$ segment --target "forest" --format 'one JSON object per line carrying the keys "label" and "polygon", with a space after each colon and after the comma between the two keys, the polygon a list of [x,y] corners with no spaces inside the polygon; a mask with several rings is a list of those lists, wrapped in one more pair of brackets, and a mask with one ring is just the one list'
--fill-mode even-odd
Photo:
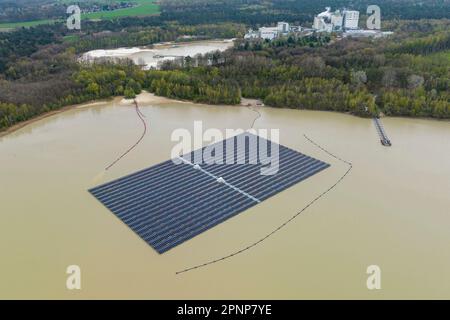
{"label": "forest", "polygon": [[[321,10],[322,1],[274,1],[268,2],[256,0],[230,0],[237,5],[226,5],[220,0],[164,0],[161,4],[162,15],[139,18],[128,18],[84,22],[82,31],[69,31],[61,24],[39,26],[0,33],[0,130],[48,111],[67,105],[122,95],[132,97],[143,89],[164,96],[214,104],[238,104],[241,97],[262,99],[266,105],[277,107],[302,108],[346,112],[361,116],[380,115],[450,118],[450,20],[442,18],[443,8],[450,9],[448,1],[431,1],[426,4],[434,9],[424,12],[415,0],[403,17],[394,12],[397,4],[389,0],[383,2],[391,5],[393,18],[382,23],[384,28],[395,32],[394,37],[383,39],[339,39],[334,35],[280,38],[273,42],[237,40],[233,49],[223,53],[212,53],[204,56],[188,58],[163,65],[161,70],[142,71],[131,62],[84,64],[77,61],[79,54],[91,49],[149,45],[163,41],[176,41],[184,35],[196,36],[202,39],[241,37],[248,27],[260,24],[272,25],[279,20],[302,21],[302,13],[305,21],[312,21],[312,15]],[[291,20],[281,14],[296,15]],[[186,16],[177,10],[184,7]],[[190,14],[194,15],[190,21],[185,21]],[[357,5],[365,6],[363,1]]]}
{"label": "forest", "polygon": [[66,8],[63,2],[51,0],[0,0],[0,23],[7,22],[16,22],[50,18],[55,17],[61,17],[65,15]]}
{"label": "forest", "polygon": [[255,26],[265,24],[269,22],[284,21],[301,24],[311,25],[313,15],[323,11],[325,7],[332,6],[332,9],[346,7],[355,9],[365,14],[368,5],[376,4],[381,7],[383,20],[393,20],[400,19],[405,20],[438,19],[449,18],[450,1],[446,0],[376,0],[359,0],[355,1],[347,0],[274,0],[268,1],[258,0],[163,0],[161,6],[161,17],[167,20],[178,21],[183,24],[204,23],[213,23],[229,21]]}
{"label": "forest", "polygon": [[[215,99],[209,100],[203,96],[199,97],[195,87],[196,83],[217,83],[228,84],[229,88],[228,92],[235,92],[234,88],[238,86],[243,97],[261,99],[269,106],[348,112],[360,116],[377,116],[381,113],[385,115],[444,118],[450,118],[450,20],[441,21],[433,20],[426,31],[414,30],[415,22],[401,22],[395,27],[398,33],[394,39],[357,39],[347,38],[338,40],[327,36],[279,39],[271,42],[261,41],[237,41],[233,51],[225,53],[214,59],[221,62],[192,68],[192,63],[179,65],[167,64],[165,74],[150,71],[148,76],[156,78],[150,87],[150,91],[160,95],[213,103]],[[414,37],[406,36],[401,29],[407,29],[414,33]]]}
{"label": "forest", "polygon": [[[260,21],[264,24],[271,19],[279,19],[294,22],[310,22],[310,17],[327,6],[340,7],[351,7],[362,12],[371,4],[376,4],[385,9],[385,19],[439,19],[448,17],[448,0],[379,0],[375,2],[371,0],[350,1],[346,0],[322,0],[310,1],[288,0],[274,0],[270,1],[256,0],[160,0],[162,16],[165,21],[177,21],[184,24],[203,24],[207,22],[216,23],[222,21],[231,21],[250,24]],[[63,0],[0,0],[0,22],[15,22],[45,19],[64,19],[67,1]],[[84,12],[94,8],[107,9],[115,3],[137,3],[137,0],[118,1],[114,0],[76,0],[69,3],[79,5]],[[204,15],[205,11],[209,14]]]}

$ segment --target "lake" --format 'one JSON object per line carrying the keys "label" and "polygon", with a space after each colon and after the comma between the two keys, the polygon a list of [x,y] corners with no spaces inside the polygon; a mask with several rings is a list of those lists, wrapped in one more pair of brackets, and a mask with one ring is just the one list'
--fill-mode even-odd
{"label": "lake", "polygon": [[[119,98],[112,101],[80,106],[30,124],[0,139],[0,249],[1,253],[0,298],[54,298],[73,299],[112,298],[147,299],[244,298],[248,299],[357,298],[379,299],[402,298],[450,298],[450,231],[450,122],[388,117],[382,120],[393,146],[388,148],[381,145],[372,120],[339,113],[257,107],[262,116],[255,121],[255,128],[280,129],[280,142],[286,146],[329,163],[331,167],[161,255],[155,251],[87,192],[89,188],[169,159],[174,143],[169,139],[173,130],[179,128],[193,129],[194,120],[202,120],[204,128],[249,128],[258,114],[251,109],[241,106],[212,106],[173,101],[143,93],[137,98],[149,130],[140,144],[108,171],[103,170],[134,143],[142,134],[142,124],[132,104]],[[343,181],[277,233],[244,253],[218,263],[177,275],[176,272],[235,252],[262,238],[298,212],[313,199],[330,187],[344,174],[348,167],[305,139],[304,134],[329,151],[353,163],[353,168]],[[73,264],[81,266],[82,290],[66,290],[66,267]],[[371,291],[366,288],[366,267],[374,264],[380,266],[382,289]]]}
{"label": "lake", "polygon": [[144,69],[157,68],[159,63],[164,61],[173,60],[181,56],[185,57],[188,56],[193,57],[199,54],[204,54],[216,51],[224,51],[229,48],[233,47],[233,39],[227,40],[211,40],[197,41],[174,43],[176,42],[154,44],[152,49],[146,48],[140,48],[136,47],[130,48],[122,48],[106,50],[94,50],[84,53],[81,58],[84,61],[92,61],[96,59],[125,59],[125,58],[133,60],[135,64],[142,65]]}

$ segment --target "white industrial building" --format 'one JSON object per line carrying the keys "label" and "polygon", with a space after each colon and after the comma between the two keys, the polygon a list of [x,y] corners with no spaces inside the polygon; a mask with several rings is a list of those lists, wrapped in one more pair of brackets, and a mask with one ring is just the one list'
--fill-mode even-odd
{"label": "white industrial building", "polygon": [[262,27],[260,28],[259,29],[259,38],[265,39],[272,40],[278,37],[279,36],[279,32],[277,27]]}
{"label": "white industrial building", "polygon": [[344,30],[351,30],[358,29],[359,21],[359,11],[349,10],[344,10],[343,13],[343,26]]}
{"label": "white industrial building", "polygon": [[348,10],[344,9],[343,11],[337,10],[335,12],[331,12],[331,8],[327,6],[326,11],[321,13],[314,17],[313,29],[318,32],[337,32],[341,31],[358,29],[359,19],[359,11]]}
{"label": "white industrial building", "polygon": [[331,12],[331,8],[327,6],[326,11],[321,13],[314,17],[313,29],[318,32],[326,32],[341,31],[343,24],[343,17],[340,11]]}
{"label": "white industrial building", "polygon": [[288,35],[294,33],[301,32],[303,27],[297,26],[290,26],[290,24],[286,22],[278,22],[277,27],[262,27],[255,31],[251,29],[245,34],[244,39],[263,39],[272,40],[279,37]]}
{"label": "white industrial building", "polygon": [[291,30],[289,23],[285,22],[278,22],[277,28],[279,33],[282,34],[288,34]]}
{"label": "white industrial building", "polygon": [[285,36],[293,34],[299,36],[304,36],[312,34],[314,32],[325,32],[329,33],[336,32],[340,33],[344,37],[350,36],[357,37],[381,37],[390,35],[392,32],[382,32],[379,30],[367,30],[359,29],[359,11],[345,9],[332,12],[330,7],[326,7],[326,11],[322,12],[315,16],[312,29],[304,28],[300,26],[290,26],[290,24],[286,22],[278,22],[277,27],[262,27],[255,31],[251,29],[244,36],[245,39],[257,39],[272,40],[282,36]]}

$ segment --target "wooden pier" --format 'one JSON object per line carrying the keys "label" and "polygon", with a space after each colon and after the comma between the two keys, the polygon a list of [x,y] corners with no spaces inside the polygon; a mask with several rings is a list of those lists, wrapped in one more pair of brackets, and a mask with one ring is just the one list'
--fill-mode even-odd
{"label": "wooden pier", "polygon": [[380,118],[376,118],[372,118],[380,138],[380,141],[383,146],[392,146],[392,144],[388,137],[382,124]]}

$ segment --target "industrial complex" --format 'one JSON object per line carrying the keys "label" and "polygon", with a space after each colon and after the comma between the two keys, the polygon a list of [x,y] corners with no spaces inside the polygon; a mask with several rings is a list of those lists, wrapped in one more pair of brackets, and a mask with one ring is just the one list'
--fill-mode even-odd
{"label": "industrial complex", "polygon": [[303,36],[310,35],[314,33],[338,33],[345,37],[349,36],[358,37],[382,37],[393,33],[374,29],[359,29],[359,11],[346,9],[331,11],[331,7],[327,7],[325,11],[320,13],[314,17],[312,28],[307,28],[299,26],[292,26],[286,22],[278,22],[277,27],[262,27],[257,30],[250,29],[244,36],[245,39],[257,39],[272,40],[281,37],[290,35]]}

